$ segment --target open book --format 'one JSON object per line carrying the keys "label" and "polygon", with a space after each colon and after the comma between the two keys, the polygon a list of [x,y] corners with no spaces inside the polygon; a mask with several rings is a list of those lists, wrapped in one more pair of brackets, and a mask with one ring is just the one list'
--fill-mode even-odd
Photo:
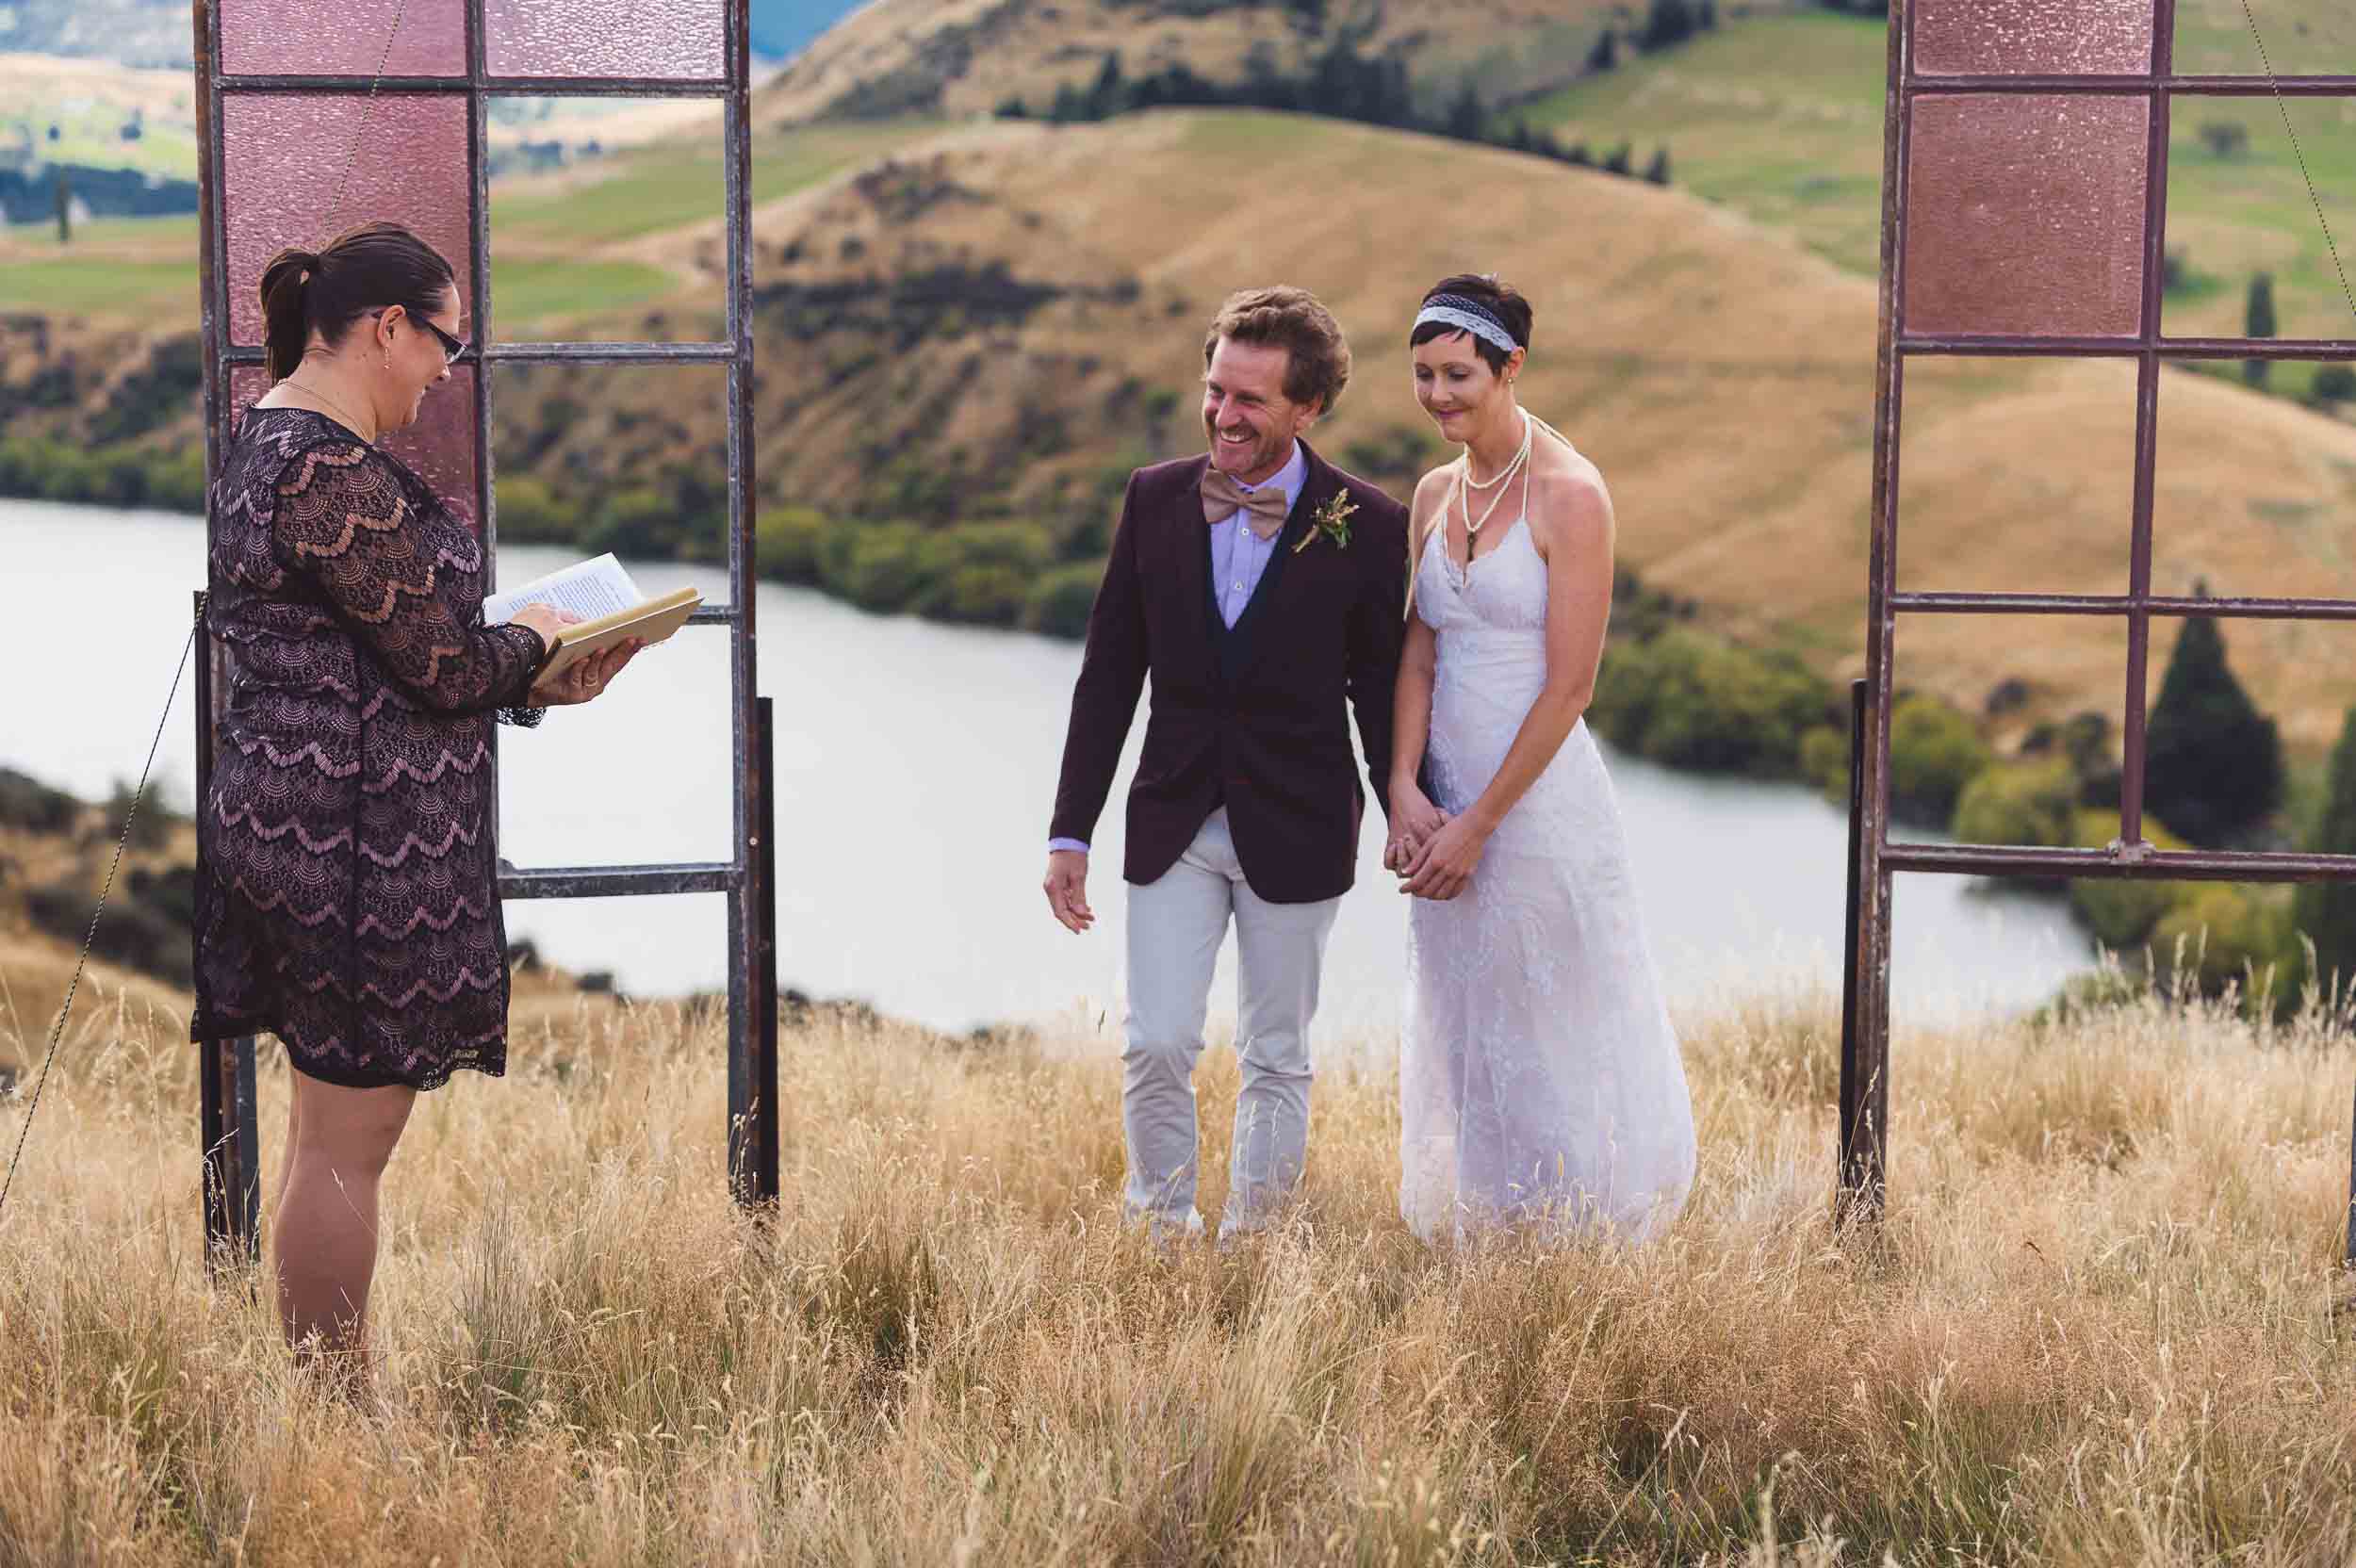
{"label": "open book", "polygon": [[650,599],[644,597],[615,557],[609,552],[484,599],[485,625],[504,624],[529,604],[542,604],[583,617],[578,624],[566,626],[556,633],[556,648],[543,676],[564,669],[582,658],[632,638],[647,645],[663,642],[679,630],[703,600],[699,590],[686,586]]}

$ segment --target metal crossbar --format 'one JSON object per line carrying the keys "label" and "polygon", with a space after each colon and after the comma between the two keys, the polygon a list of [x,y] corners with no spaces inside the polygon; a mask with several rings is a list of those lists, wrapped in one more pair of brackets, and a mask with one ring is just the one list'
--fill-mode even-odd
{"label": "metal crossbar", "polygon": [[[730,635],[731,858],[726,861],[500,870],[497,888],[502,898],[559,898],[720,892],[728,898],[730,1178],[741,1200],[775,1192],[775,1181],[745,1163],[774,1156],[776,1112],[774,1088],[759,1093],[755,1035],[762,1021],[757,965],[774,965],[774,919],[756,827],[768,810],[756,749],[752,388],[748,0],[721,0],[726,66],[719,77],[501,75],[488,70],[485,0],[464,0],[466,70],[464,75],[352,76],[222,72],[220,0],[192,0],[197,82],[205,456],[208,478],[218,477],[229,414],[228,371],[266,362],[262,347],[228,342],[229,277],[221,106],[233,95],[463,94],[470,109],[467,154],[473,187],[467,263],[474,343],[460,361],[474,368],[474,502],[494,587],[497,568],[497,499],[491,431],[497,366],[542,363],[721,366],[728,378],[728,603],[700,607],[689,625],[728,627]],[[494,342],[494,278],[489,232],[488,108],[492,97],[510,96],[710,98],[720,101],[728,256],[725,340],[714,342]],[[252,1134],[237,1120],[253,1113],[251,1040],[206,1050],[207,1133]],[[251,1186],[259,1178],[249,1157],[233,1178],[249,1184],[240,1200],[207,1204],[208,1229],[216,1243],[253,1256]],[[198,717],[200,769],[209,751],[214,703],[205,702]]]}
{"label": "metal crossbar", "polygon": [[[2253,852],[2160,852],[2144,840],[2143,816],[2150,626],[2154,617],[2215,616],[2334,622],[2356,620],[2356,601],[2324,598],[2189,598],[2151,591],[2159,372],[2169,360],[2356,361],[2356,337],[2320,340],[2170,338],[2161,330],[2170,112],[2178,97],[2356,98],[2356,76],[2179,74],[2174,68],[2175,0],[2153,0],[2151,68],[2142,74],[1927,75],[1913,60],[1914,15],[1924,0],[1908,0],[1891,10],[1886,108],[1876,415],[1869,569],[1866,724],[1869,734],[1859,759],[1856,877],[1861,908],[1848,955],[1858,1045],[1843,1067],[1840,1169],[1844,1211],[1876,1213],[1886,1183],[1890,910],[1893,873],[2285,882],[2356,877],[2356,857]],[[2149,102],[2139,329],[2132,335],[1916,333],[1907,326],[1905,295],[1908,184],[1915,100],[1961,94],[2135,98]],[[2129,586],[2124,596],[1898,591],[1896,580],[1900,448],[1906,366],[1913,359],[1943,357],[2112,358],[2136,365],[2136,437]],[[1994,614],[2107,616],[2126,623],[2119,840],[2107,849],[2034,849],[1891,842],[1890,739],[1896,622],[1901,614]],[[2356,1262],[2356,1207],[2352,1207],[2348,1256]]]}

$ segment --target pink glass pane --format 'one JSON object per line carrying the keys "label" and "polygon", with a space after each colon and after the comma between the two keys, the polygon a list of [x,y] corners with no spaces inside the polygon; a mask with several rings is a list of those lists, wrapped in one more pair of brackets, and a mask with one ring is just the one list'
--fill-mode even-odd
{"label": "pink glass pane", "polygon": [[[474,369],[461,366],[444,382],[428,390],[417,423],[383,437],[380,446],[406,465],[434,490],[452,514],[473,526],[475,519]],[[232,433],[244,412],[273,384],[263,367],[233,367],[229,379]]]}
{"label": "pink glass pane", "polygon": [[485,0],[486,60],[492,74],[512,76],[715,78],[725,74],[723,45],[724,0]]}
{"label": "pink glass pane", "polygon": [[466,71],[463,0],[220,0],[221,68],[225,73],[375,76],[381,65],[391,75],[464,75]]}
{"label": "pink glass pane", "polygon": [[2138,74],[2150,72],[2155,26],[2153,0],[1917,0],[1914,15],[1915,70],[1924,74]]}
{"label": "pink glass pane", "polygon": [[2132,336],[2140,330],[2150,105],[2144,98],[1925,95],[1915,100],[1908,171],[1904,310],[1907,331],[1919,334]]}
{"label": "pink glass pane", "polygon": [[[239,345],[260,343],[265,325],[257,289],[263,270],[276,251],[292,244],[319,248],[346,228],[384,218],[407,223],[452,262],[464,292],[470,270],[470,214],[474,182],[467,159],[468,108],[463,94],[380,95],[370,110],[365,94],[270,95],[232,93],[224,98],[222,116],[224,194],[231,339]],[[352,172],[339,205],[330,213],[349,158]],[[351,155],[366,116],[357,157]]]}

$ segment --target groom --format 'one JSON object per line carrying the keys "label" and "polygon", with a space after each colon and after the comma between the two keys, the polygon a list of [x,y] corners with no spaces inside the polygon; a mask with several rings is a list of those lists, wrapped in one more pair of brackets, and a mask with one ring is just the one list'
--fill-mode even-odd
{"label": "groom", "polygon": [[1132,475],[1088,626],[1055,805],[1044,889],[1055,918],[1076,933],[1094,923],[1086,894],[1088,847],[1149,672],[1153,693],[1143,752],[1127,801],[1128,997],[1124,1049],[1125,1211],[1158,1235],[1196,1234],[1197,1119],[1193,1086],[1216,958],[1232,918],[1238,938],[1238,1048],[1242,1075],[1222,1238],[1260,1227],[1299,1182],[1305,1158],[1311,1065],[1307,1031],[1317,1003],[1321,956],[1341,896],[1352,884],[1365,795],[1356,778],[1344,702],[1353,710],[1378,803],[1389,781],[1393,692],[1402,642],[1406,511],[1379,489],[1327,464],[1301,437],[1333,408],[1350,377],[1350,356],[1338,324],[1312,294],[1275,286],[1232,295],[1204,342],[1205,456],[1160,464]]}

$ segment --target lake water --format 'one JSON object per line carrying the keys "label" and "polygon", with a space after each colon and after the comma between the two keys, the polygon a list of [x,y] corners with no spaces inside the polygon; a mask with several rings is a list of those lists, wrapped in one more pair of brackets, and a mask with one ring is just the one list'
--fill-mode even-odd
{"label": "lake water", "polygon": [[[801,588],[759,588],[760,690],[777,701],[782,981],[821,996],[861,996],[887,1012],[946,1027],[1117,1010],[1122,928],[1120,805],[1143,728],[1141,716],[1096,845],[1090,893],[1101,922],[1084,938],[1055,925],[1038,887],[1077,646],[1030,636],[869,615]],[[16,666],[0,699],[0,762],[93,798],[139,774],[204,577],[202,522],[182,516],[0,499],[0,601],[18,629]],[[1641,884],[1654,955],[1679,1007],[1704,1006],[1773,987],[1839,987],[1846,817],[1808,790],[1680,775],[1608,752]],[[501,731],[502,854],[519,865],[728,858],[729,743],[725,629],[695,628],[645,655],[597,704],[553,711],[537,732]],[[1949,877],[1901,876],[1895,899],[1893,1009],[1923,1021],[2035,1004],[2091,955],[2058,906]],[[633,994],[668,994],[722,985],[724,914],[718,895],[510,904],[509,929],[571,970],[608,970]],[[1371,826],[1362,841],[1362,873],[1331,938],[1321,1018],[1335,1033],[1388,1042],[1399,1019],[1404,911]],[[187,810],[193,784],[191,691],[184,685],[157,763],[168,802]],[[630,567],[646,593],[693,581],[715,603],[727,598],[724,572],[652,562]],[[517,547],[502,551],[501,580],[515,584],[567,563],[564,551]],[[1223,967],[1214,1009],[1233,1018],[1232,967]]]}

